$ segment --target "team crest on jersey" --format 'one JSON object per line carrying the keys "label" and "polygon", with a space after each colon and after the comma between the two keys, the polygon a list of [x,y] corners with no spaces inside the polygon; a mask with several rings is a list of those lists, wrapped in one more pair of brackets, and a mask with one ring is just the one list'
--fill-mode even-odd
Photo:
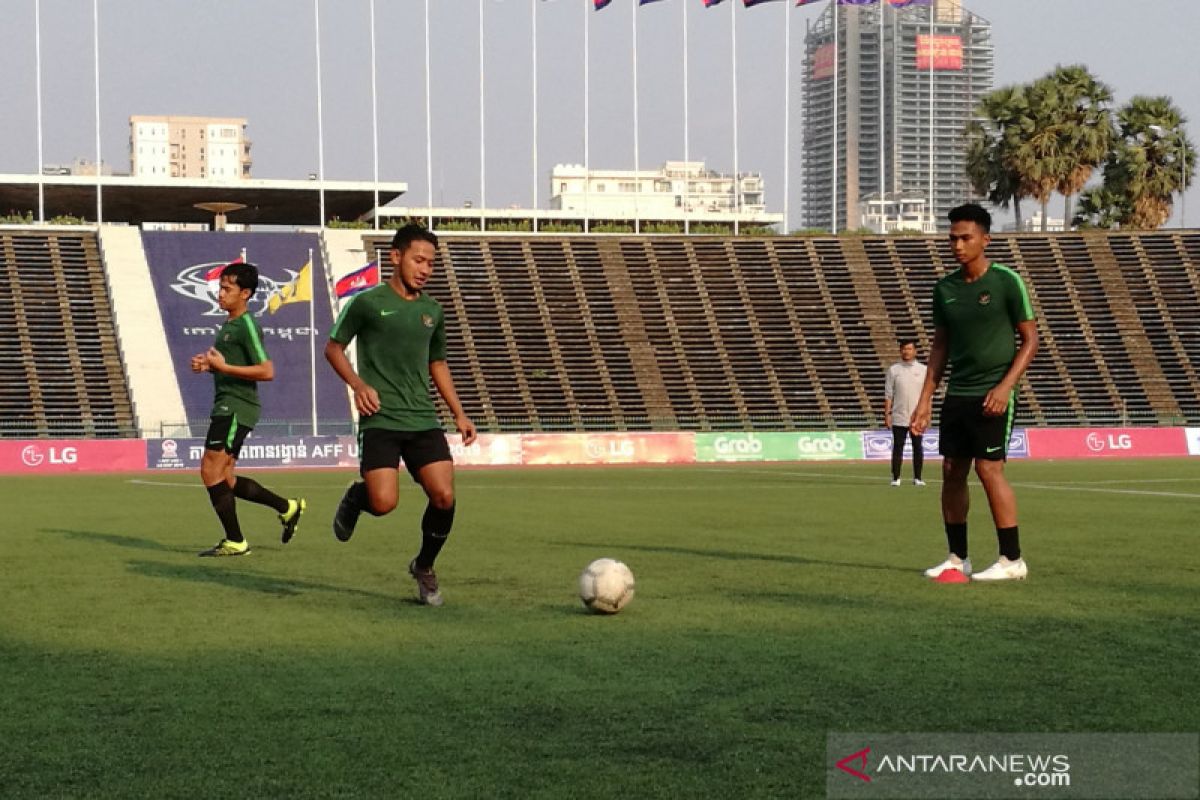
{"label": "team crest on jersey", "polygon": [[433,317],[428,314],[422,314],[421,319],[422,324],[426,327],[429,328],[433,327],[434,323]]}
{"label": "team crest on jersey", "polygon": [[[223,262],[209,262],[189,266],[180,271],[171,286],[172,290],[189,298],[207,305],[204,316],[222,316],[228,313],[220,309],[217,299],[218,281],[207,281],[205,277],[216,266],[221,266]],[[257,318],[267,311],[267,303],[270,297],[275,294],[282,284],[265,276],[260,273],[258,287],[248,304],[250,312]]]}
{"label": "team crest on jersey", "polygon": [[985,291],[980,293],[977,301],[979,305],[984,306],[988,305],[991,301],[991,295],[989,291]]}

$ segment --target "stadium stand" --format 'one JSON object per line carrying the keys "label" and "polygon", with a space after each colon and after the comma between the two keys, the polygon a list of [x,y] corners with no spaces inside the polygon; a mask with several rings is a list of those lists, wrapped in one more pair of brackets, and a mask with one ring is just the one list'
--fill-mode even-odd
{"label": "stadium stand", "polygon": [[[803,430],[880,427],[882,376],[901,336],[916,336],[925,355],[932,333],[929,311],[932,284],[954,266],[941,237],[661,237],[470,234],[442,236],[440,265],[428,290],[446,307],[451,367],[467,413],[487,431],[694,430]],[[1200,232],[1094,232],[997,235],[989,254],[1024,274],[1038,312],[1042,349],[1021,387],[1020,425],[1200,424]],[[8,229],[0,232],[0,264],[12,289],[0,301],[0,432],[5,436],[123,436],[136,432],[95,233]],[[337,245],[349,269],[365,251],[387,264],[388,234],[379,232]]]}
{"label": "stadium stand", "polygon": [[0,295],[0,394],[0,430],[5,437],[125,437],[137,435],[122,364],[95,231],[65,231],[0,230],[0,268],[8,290]]}
{"label": "stadium stand", "polygon": [[[451,365],[469,397],[472,381],[485,388],[484,401],[469,410],[493,430],[606,429],[758,430],[880,426],[881,375],[901,336],[914,335],[926,352],[932,336],[928,302],[934,281],[955,267],[940,237],[824,237],[802,238],[452,236],[443,238],[442,267],[430,291],[453,302],[450,336],[469,342],[453,356]],[[1194,366],[1200,345],[1200,286],[1195,275],[1200,233],[1090,233],[997,235],[989,253],[1025,276],[1038,312],[1042,349],[1022,386],[1018,421],[1024,425],[1171,424],[1200,421],[1200,379]],[[377,235],[367,247],[386,254],[386,239]]]}

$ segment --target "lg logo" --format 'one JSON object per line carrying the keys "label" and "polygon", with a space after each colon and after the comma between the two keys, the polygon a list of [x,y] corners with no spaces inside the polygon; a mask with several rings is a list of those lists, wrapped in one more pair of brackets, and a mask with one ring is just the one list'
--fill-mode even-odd
{"label": "lg logo", "polygon": [[29,445],[24,448],[21,455],[23,463],[30,467],[38,467],[47,461],[51,464],[74,464],[78,462],[78,453],[76,447],[64,447],[60,449],[55,447],[47,448],[49,454],[44,454],[38,445]]}
{"label": "lg logo", "polygon": [[1089,450],[1099,453],[1108,450],[1132,450],[1132,437],[1128,434],[1108,434],[1107,436],[1091,431],[1087,436],[1085,442]]}

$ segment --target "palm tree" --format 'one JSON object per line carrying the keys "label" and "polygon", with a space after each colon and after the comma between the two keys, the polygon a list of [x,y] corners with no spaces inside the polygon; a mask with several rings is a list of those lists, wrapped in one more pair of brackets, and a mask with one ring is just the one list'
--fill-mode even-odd
{"label": "palm tree", "polygon": [[1049,200],[1057,188],[1071,172],[1072,164],[1069,154],[1069,134],[1070,124],[1065,110],[1068,106],[1058,84],[1048,76],[1031,83],[1025,90],[1027,109],[1020,119],[1014,145],[1009,153],[1009,164],[1019,176],[1022,193],[1032,197],[1040,203],[1042,215],[1041,230],[1047,230]]}
{"label": "palm tree", "polygon": [[1058,89],[1058,110],[1063,161],[1061,179],[1055,188],[1064,198],[1064,220],[1072,221],[1072,196],[1080,192],[1090,179],[1096,168],[1105,162],[1109,155],[1115,139],[1115,130],[1110,105],[1113,97],[1111,88],[1097,79],[1083,66],[1058,67],[1047,77]]}
{"label": "palm tree", "polygon": [[967,142],[967,176],[974,191],[989,202],[1006,209],[1012,204],[1017,228],[1021,229],[1020,199],[1025,196],[1019,175],[1011,166],[1011,153],[1016,143],[1015,134],[1027,109],[1024,86],[1011,86],[996,90],[981,98],[975,110],[976,118],[967,124],[964,132]]}
{"label": "palm tree", "polygon": [[1111,189],[1104,186],[1100,186],[1081,193],[1078,207],[1070,222],[1073,227],[1081,229],[1113,229],[1121,227],[1131,218],[1132,212],[1123,193]]}
{"label": "palm tree", "polygon": [[1136,96],[1118,112],[1119,138],[1105,173],[1105,187],[1123,194],[1131,211],[1128,223],[1129,227],[1153,229],[1160,227],[1169,219],[1172,208],[1172,195],[1185,189],[1185,183],[1190,183],[1196,156],[1183,128],[1185,118],[1167,97]]}

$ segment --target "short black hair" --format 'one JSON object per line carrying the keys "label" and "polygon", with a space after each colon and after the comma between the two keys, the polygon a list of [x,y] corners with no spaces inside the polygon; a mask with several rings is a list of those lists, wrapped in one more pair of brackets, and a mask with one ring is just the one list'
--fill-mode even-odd
{"label": "short black hair", "polygon": [[899,347],[902,348],[905,346],[910,345],[917,347],[917,342],[915,338],[907,337],[909,338],[901,338],[899,341]]}
{"label": "short black hair", "polygon": [[403,253],[413,241],[422,240],[431,244],[434,248],[438,248],[438,238],[432,231],[413,222],[400,227],[396,232],[391,243],[391,248]]}
{"label": "short black hair", "polygon": [[249,290],[253,296],[259,284],[259,274],[258,269],[254,264],[238,261],[226,265],[220,274],[222,278],[227,276],[232,277],[239,288]]}
{"label": "short black hair", "polygon": [[992,221],[990,213],[980,205],[973,203],[968,203],[956,207],[950,210],[947,215],[951,224],[963,221],[974,222],[986,233],[990,233]]}

